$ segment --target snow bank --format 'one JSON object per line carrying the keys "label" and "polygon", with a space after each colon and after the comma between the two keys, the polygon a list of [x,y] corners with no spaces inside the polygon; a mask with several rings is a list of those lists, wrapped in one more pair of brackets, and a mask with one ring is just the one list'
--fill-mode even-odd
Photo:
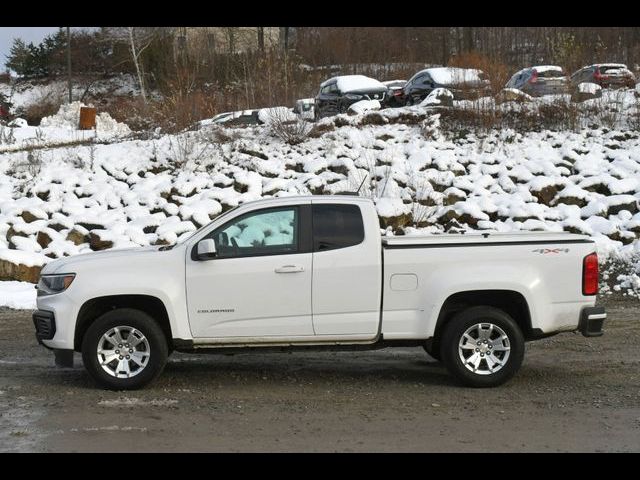
{"label": "snow bank", "polygon": [[36,302],[37,292],[33,283],[13,281],[0,281],[0,306],[16,309],[36,309]]}
{"label": "snow bank", "polygon": [[585,93],[593,95],[596,95],[598,91],[602,89],[602,87],[594,83],[587,82],[583,82],[578,85],[578,91],[581,93]]}
{"label": "snow bank", "polygon": [[354,103],[349,106],[349,110],[350,110],[357,114],[361,114],[368,111],[373,110],[378,110],[382,107],[378,100],[361,100]]}
{"label": "snow bank", "polygon": [[[62,105],[57,113],[51,116],[42,118],[40,125],[42,127],[57,128],[61,128],[73,130],[78,130],[81,107],[88,106],[76,100],[76,102]],[[99,112],[96,117],[96,130],[98,135],[103,136],[124,136],[131,133],[130,128],[125,124],[117,122],[107,112]]]}

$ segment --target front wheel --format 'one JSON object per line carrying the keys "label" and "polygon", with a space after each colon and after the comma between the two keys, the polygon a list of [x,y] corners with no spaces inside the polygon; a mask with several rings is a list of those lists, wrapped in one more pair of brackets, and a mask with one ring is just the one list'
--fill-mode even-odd
{"label": "front wheel", "polygon": [[93,379],[106,388],[116,390],[130,390],[140,388],[149,383],[159,376],[166,364],[168,353],[167,342],[161,328],[154,319],[142,311],[126,308],[111,310],[97,318],[86,331],[82,344],[82,358],[86,369]]}
{"label": "front wheel", "polygon": [[465,385],[473,387],[492,387],[502,384],[511,378],[521,366],[524,356],[524,338],[520,329],[514,320],[505,312],[494,307],[478,306],[465,310],[457,315],[446,325],[440,347],[442,361],[449,372]]}

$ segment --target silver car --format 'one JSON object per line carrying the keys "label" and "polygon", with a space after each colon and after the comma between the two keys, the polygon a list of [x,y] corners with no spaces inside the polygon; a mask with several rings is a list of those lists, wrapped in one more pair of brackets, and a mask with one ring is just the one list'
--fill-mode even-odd
{"label": "silver car", "polygon": [[504,88],[512,88],[520,90],[532,96],[541,96],[548,95],[565,94],[569,93],[570,81],[562,67],[553,65],[529,67],[516,72],[506,84]]}

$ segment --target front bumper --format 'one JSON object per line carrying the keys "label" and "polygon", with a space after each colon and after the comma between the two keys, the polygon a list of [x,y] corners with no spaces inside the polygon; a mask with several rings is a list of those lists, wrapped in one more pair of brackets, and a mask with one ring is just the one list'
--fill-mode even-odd
{"label": "front bumper", "polygon": [[39,310],[33,312],[32,317],[36,331],[36,338],[38,343],[53,351],[54,352],[55,362],[56,366],[62,367],[73,368],[74,364],[74,351],[71,349],[62,349],[52,348],[46,345],[43,340],[51,340],[55,336],[56,330],[56,322],[54,312]]}
{"label": "front bumper", "polygon": [[584,337],[595,337],[602,336],[604,332],[603,329],[603,324],[607,317],[604,307],[600,306],[595,307],[586,307],[582,309],[578,329]]}

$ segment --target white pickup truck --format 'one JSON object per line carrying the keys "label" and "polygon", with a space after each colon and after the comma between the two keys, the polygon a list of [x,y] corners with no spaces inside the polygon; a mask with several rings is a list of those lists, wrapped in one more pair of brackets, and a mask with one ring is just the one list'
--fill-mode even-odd
{"label": "white pickup truck", "polygon": [[57,365],[73,366],[73,351],[81,352],[85,368],[100,385],[114,389],[140,388],[160,375],[171,351],[192,352],[215,351],[223,352],[274,347],[281,349],[309,348],[350,349],[421,346],[464,384],[478,387],[497,386],[512,377],[523,362],[524,342],[567,331],[579,331],[586,336],[600,336],[606,315],[603,307],[594,307],[598,288],[598,262],[595,245],[588,237],[565,233],[463,234],[382,237],[373,201],[355,196],[278,197],[244,204],[225,213],[174,246],[150,247],[92,253],[56,260],[44,266],[38,286],[38,310],[32,313],[38,341],[55,352]]}

